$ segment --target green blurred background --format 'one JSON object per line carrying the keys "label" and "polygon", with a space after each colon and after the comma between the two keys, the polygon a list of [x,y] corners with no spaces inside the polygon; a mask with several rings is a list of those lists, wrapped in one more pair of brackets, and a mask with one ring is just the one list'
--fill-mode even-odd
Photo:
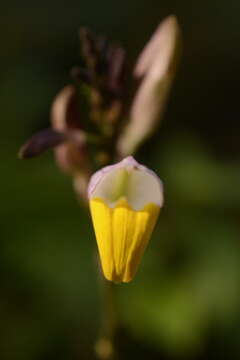
{"label": "green blurred background", "polygon": [[78,28],[84,25],[121,43],[127,50],[131,64],[159,22],[168,14],[177,14],[183,32],[184,46],[183,56],[165,117],[159,132],[137,153],[137,159],[156,170],[165,183],[166,204],[137,276],[132,284],[117,287],[121,326],[119,337],[120,359],[134,359],[239,359],[240,287],[240,143],[239,107],[240,57],[240,1],[202,1],[136,0],[116,2],[112,1],[11,1],[0,4],[1,41],[0,59],[1,159],[1,186],[2,190],[0,260],[0,356],[2,360],[94,359],[92,348],[99,331],[100,315],[100,294],[96,273],[95,240],[88,216],[78,204],[72,190],[71,179],[61,174],[49,153],[31,161],[19,161],[16,155],[21,144],[36,131],[48,126],[50,106],[54,96],[69,80],[69,69],[79,62]]}

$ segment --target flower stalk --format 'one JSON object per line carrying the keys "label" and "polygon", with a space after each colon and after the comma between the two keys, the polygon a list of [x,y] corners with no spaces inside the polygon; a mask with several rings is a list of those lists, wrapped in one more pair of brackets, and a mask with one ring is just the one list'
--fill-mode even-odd
{"label": "flower stalk", "polygon": [[95,345],[95,349],[96,355],[99,360],[117,360],[118,358],[116,343],[116,336],[118,328],[118,309],[116,295],[116,285],[111,282],[106,281],[101,273],[100,278],[102,294],[102,307],[100,335]]}
{"label": "flower stalk", "polygon": [[126,79],[126,52],[121,46],[109,43],[105,38],[96,36],[86,28],[80,30],[81,60],[79,65],[71,70],[71,83],[63,88],[56,97],[53,103],[51,113],[51,126],[30,138],[20,149],[20,158],[32,158],[50,149],[54,149],[55,159],[60,169],[72,177],[74,189],[79,199],[89,205],[100,257],[101,269],[102,307],[103,311],[101,333],[95,347],[96,354],[99,360],[115,360],[117,356],[115,340],[118,323],[116,295],[116,283],[127,283],[133,280],[163,204],[163,189],[162,182],[154,172],[136,161],[132,156],[146,139],[155,131],[164,112],[175,74],[179,55],[180,31],[176,16],[169,16],[160,25],[140,55],[133,70],[134,76],[142,81],[132,102],[132,106],[128,108],[126,98],[128,91]]}

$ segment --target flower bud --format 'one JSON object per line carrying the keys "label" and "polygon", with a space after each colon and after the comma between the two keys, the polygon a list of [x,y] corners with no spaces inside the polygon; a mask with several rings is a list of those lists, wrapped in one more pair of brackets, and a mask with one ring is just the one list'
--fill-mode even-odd
{"label": "flower bud", "polygon": [[94,174],[90,180],[88,192],[91,213],[98,247],[103,271],[106,279],[116,282],[128,282],[132,280],[136,272],[142,256],[150,238],[159,214],[160,209],[163,204],[163,189],[161,181],[156,174],[144,166],[137,162],[130,156],[115,165],[105,167]]}
{"label": "flower bud", "polygon": [[70,175],[73,176],[73,183],[75,191],[80,198],[86,201],[87,186],[90,175],[90,168],[88,152],[86,139],[86,135],[82,130],[80,112],[78,105],[76,90],[74,86],[68,85],[62,89],[56,97],[52,105],[51,118],[53,128],[66,134],[66,141],[62,144],[54,149],[56,161],[61,170]]}
{"label": "flower bud", "polygon": [[[51,115],[52,125],[55,130],[60,131],[64,133],[71,133],[71,135],[77,137],[77,136],[81,137],[81,128],[80,115],[78,107],[76,91],[73,86],[70,85],[63,88],[56,97],[53,103],[52,108]],[[86,159],[86,151],[84,141],[78,141],[67,141],[63,144],[57,147],[55,151],[56,160],[59,166],[63,171],[72,175],[79,171],[81,171],[85,165]]]}

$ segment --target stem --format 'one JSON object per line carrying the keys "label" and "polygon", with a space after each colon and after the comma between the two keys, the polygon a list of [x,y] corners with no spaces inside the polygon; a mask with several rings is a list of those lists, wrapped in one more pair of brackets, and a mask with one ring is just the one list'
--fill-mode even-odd
{"label": "stem", "polygon": [[100,360],[116,360],[116,359],[115,336],[117,328],[117,312],[115,286],[114,284],[106,280],[101,275],[102,299],[102,324],[101,333],[99,339],[97,340],[95,348],[97,357]]}

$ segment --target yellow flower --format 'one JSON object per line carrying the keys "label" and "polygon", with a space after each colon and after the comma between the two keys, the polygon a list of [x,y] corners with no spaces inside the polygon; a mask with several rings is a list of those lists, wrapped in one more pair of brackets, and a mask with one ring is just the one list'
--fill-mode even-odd
{"label": "yellow flower", "polygon": [[103,271],[106,279],[116,282],[128,282],[132,280],[136,272],[142,256],[150,238],[163,203],[163,192],[162,183],[155,173],[138,163],[130,156],[117,164],[106,167],[94,174],[91,179],[89,185],[89,192],[90,208],[97,242]]}

